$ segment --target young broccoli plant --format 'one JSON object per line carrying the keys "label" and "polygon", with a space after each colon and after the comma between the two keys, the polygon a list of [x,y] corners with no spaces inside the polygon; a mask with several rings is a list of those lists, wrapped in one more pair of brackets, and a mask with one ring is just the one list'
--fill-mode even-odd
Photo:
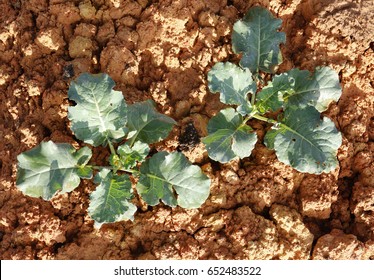
{"label": "young broccoli plant", "polygon": [[[211,119],[208,124],[208,136],[203,139],[210,158],[223,163],[229,162],[235,158],[249,157],[257,141],[257,135],[247,123],[251,119],[256,119],[270,123],[273,127],[266,133],[264,141],[267,147],[274,150],[279,160],[301,172],[317,174],[334,170],[339,165],[336,156],[342,141],[341,135],[331,120],[326,117],[321,118],[321,113],[327,109],[330,103],[338,101],[341,95],[341,89],[337,73],[328,67],[318,67],[313,74],[305,70],[293,69],[287,72],[273,76],[273,80],[265,86],[259,72],[274,74],[276,67],[283,61],[279,45],[285,42],[285,34],[277,31],[281,25],[281,20],[274,18],[270,12],[260,7],[254,7],[245,15],[244,19],[235,23],[232,36],[233,52],[242,54],[239,66],[229,62],[218,63],[208,72],[208,83],[210,91],[214,93],[220,92],[220,102],[231,105],[237,105],[235,109],[231,108],[224,109]],[[277,119],[267,118],[269,112],[278,113]]]}
{"label": "young broccoli plant", "polygon": [[[92,75],[85,73],[72,82],[68,92],[69,99],[77,104],[68,108],[68,117],[71,122],[71,129],[78,139],[93,146],[109,146],[110,152],[109,165],[103,167],[90,164],[92,154],[91,149],[85,146],[77,151],[71,144],[58,144],[51,141],[43,142],[38,146],[19,155],[18,160],[17,187],[25,194],[34,197],[41,197],[46,200],[51,199],[57,192],[61,193],[70,192],[80,184],[80,179],[91,179],[94,175],[94,182],[97,186],[96,190],[91,193],[88,212],[98,227],[102,224],[124,220],[133,219],[137,208],[131,201],[133,197],[132,184],[130,175],[137,179],[136,190],[145,202],[150,205],[157,205],[161,201],[165,204],[173,207],[178,205],[184,208],[198,208],[209,196],[210,180],[199,167],[191,164],[182,153],[174,152],[158,152],[149,157],[150,145],[167,137],[175,122],[172,118],[156,112],[153,102],[149,101],[127,105],[124,100],[121,92],[113,90],[114,84],[113,80],[106,74]],[[120,143],[116,149],[114,143]]]}

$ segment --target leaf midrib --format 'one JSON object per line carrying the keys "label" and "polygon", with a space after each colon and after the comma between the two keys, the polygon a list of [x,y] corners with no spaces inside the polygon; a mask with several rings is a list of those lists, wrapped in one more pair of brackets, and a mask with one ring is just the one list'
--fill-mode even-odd
{"label": "leaf midrib", "polygon": [[77,169],[79,166],[78,164],[74,164],[74,166],[58,168],[52,168],[50,167],[50,163],[40,162],[35,161],[32,163],[37,163],[40,167],[41,165],[47,167],[44,169],[39,171],[38,169],[37,173],[35,169],[28,168],[24,170],[28,170],[33,172],[32,173],[30,176],[26,176],[23,178],[28,179],[38,175],[39,176],[45,173],[53,172],[56,171]]}
{"label": "leaf midrib", "polygon": [[292,128],[284,123],[281,123],[281,127],[282,127],[291,132],[295,134],[311,145],[313,147],[320,151],[321,153],[325,153],[318,147],[320,146],[317,146],[307,138],[305,137],[297,131]]}
{"label": "leaf midrib", "polygon": [[[235,96],[239,98],[237,99],[240,99],[244,101],[245,101],[245,98],[243,94],[243,96],[238,92],[240,91],[238,91],[232,87],[229,83],[224,83],[233,91],[234,95]],[[237,103],[232,103],[235,105],[241,105],[240,102],[240,100],[238,100]],[[245,94],[247,94],[251,91],[249,91]]]}
{"label": "leaf midrib", "polygon": [[[236,125],[235,131],[234,129],[232,133],[231,133],[225,137],[225,140],[220,143],[215,150],[215,151],[219,150],[220,147],[224,144],[229,137],[231,141],[229,148],[237,157],[238,155],[233,151],[232,146],[232,141],[234,138],[234,137],[245,122],[243,122],[238,125],[232,122],[229,123]],[[216,132],[220,130],[222,130],[223,129],[218,129]],[[225,128],[224,130],[230,130]]]}
{"label": "leaf midrib", "polygon": [[257,66],[256,73],[257,73],[260,67],[260,63],[261,49],[260,51],[261,43],[261,17],[259,17],[258,30],[258,34],[257,51]]}
{"label": "leaf midrib", "polygon": [[104,132],[108,130],[107,129],[105,125],[105,123],[103,119],[99,105],[99,102],[98,102],[95,94],[96,86],[95,84],[95,89],[91,90],[91,93],[93,97],[96,109],[98,113],[98,115],[101,125],[102,126],[104,130],[103,130]]}

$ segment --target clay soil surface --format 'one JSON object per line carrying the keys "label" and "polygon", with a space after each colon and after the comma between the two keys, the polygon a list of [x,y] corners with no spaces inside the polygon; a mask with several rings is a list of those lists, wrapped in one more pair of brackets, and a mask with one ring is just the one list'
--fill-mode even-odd
{"label": "clay soil surface", "polygon": [[[251,1],[229,0],[83,0],[0,0],[0,259],[372,259],[374,255],[374,53],[374,2],[367,0],[270,0]],[[25,196],[15,186],[17,155],[47,140],[71,143],[77,148],[83,145],[71,133],[67,116],[67,90],[71,81],[83,72],[107,72],[115,81],[128,103],[153,99],[159,111],[173,117],[178,123],[168,138],[154,146],[154,150],[181,151],[194,163],[200,165],[212,181],[210,196],[200,209],[188,210],[163,206],[149,207],[136,197],[133,202],[139,207],[134,220],[105,225],[98,231],[87,213],[89,195],[96,187],[89,181],[84,181],[73,193],[60,195],[50,201]],[[250,158],[221,165],[208,159],[204,145],[193,135],[206,136],[207,121],[223,108],[218,95],[211,94],[207,88],[206,74],[217,61],[239,61],[231,48],[231,33],[233,25],[252,5],[261,5],[283,20],[282,31],[286,32],[287,42],[282,47],[284,61],[278,71],[283,72],[295,67],[312,71],[318,66],[328,65],[339,73],[343,91],[340,101],[332,105],[325,114],[333,120],[343,136],[343,143],[338,153],[339,167],[333,173],[320,175],[302,174],[279,162],[274,153],[262,145],[263,131],[269,127],[260,121],[250,121],[260,138]],[[108,152],[105,148],[94,148],[94,160],[99,164],[106,164]]]}

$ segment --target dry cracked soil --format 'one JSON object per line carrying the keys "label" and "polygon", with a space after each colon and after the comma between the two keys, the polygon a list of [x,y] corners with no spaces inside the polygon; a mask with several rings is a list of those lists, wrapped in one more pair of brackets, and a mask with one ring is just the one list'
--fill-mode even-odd
{"label": "dry cracked soil", "polygon": [[[370,0],[258,0],[174,0],[71,0],[0,0],[0,259],[374,259],[374,38],[374,2]],[[96,187],[89,181],[83,181],[73,193],[60,195],[49,201],[24,196],[15,186],[17,155],[47,140],[71,143],[77,148],[82,145],[71,132],[67,118],[67,90],[71,81],[83,72],[104,72],[112,76],[128,103],[152,99],[156,102],[159,111],[174,118],[177,124],[169,137],[152,148],[169,151],[180,150],[194,163],[200,165],[212,181],[210,196],[200,209],[188,210],[163,206],[150,207],[135,196],[134,201],[138,209],[134,220],[104,225],[99,231],[87,214],[88,196]],[[206,80],[207,72],[216,62],[239,59],[231,50],[231,32],[234,23],[254,5],[262,5],[283,21],[282,30],[286,33],[287,41],[282,47],[284,59],[280,72],[296,67],[313,71],[316,66],[328,65],[338,72],[343,89],[342,98],[324,113],[334,121],[343,136],[343,143],[338,152],[339,167],[333,173],[318,175],[302,174],[283,164],[259,140],[250,158],[219,165],[208,159],[204,145],[193,135],[206,136],[206,122],[223,107],[218,96],[209,93]],[[94,161],[104,164],[109,152],[103,148],[94,148]],[[260,121],[250,121],[261,139],[266,125]]]}

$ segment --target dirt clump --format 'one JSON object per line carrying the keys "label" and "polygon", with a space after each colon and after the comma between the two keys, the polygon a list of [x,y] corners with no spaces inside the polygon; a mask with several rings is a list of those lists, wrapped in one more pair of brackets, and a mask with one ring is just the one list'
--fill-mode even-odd
{"label": "dirt clump", "polygon": [[372,241],[365,243],[359,241],[354,235],[350,234],[346,234],[339,230],[335,229],[329,234],[327,234],[319,238],[313,251],[312,259],[319,260],[327,260],[352,259],[354,260],[367,259],[374,254],[373,247],[373,243]]}

